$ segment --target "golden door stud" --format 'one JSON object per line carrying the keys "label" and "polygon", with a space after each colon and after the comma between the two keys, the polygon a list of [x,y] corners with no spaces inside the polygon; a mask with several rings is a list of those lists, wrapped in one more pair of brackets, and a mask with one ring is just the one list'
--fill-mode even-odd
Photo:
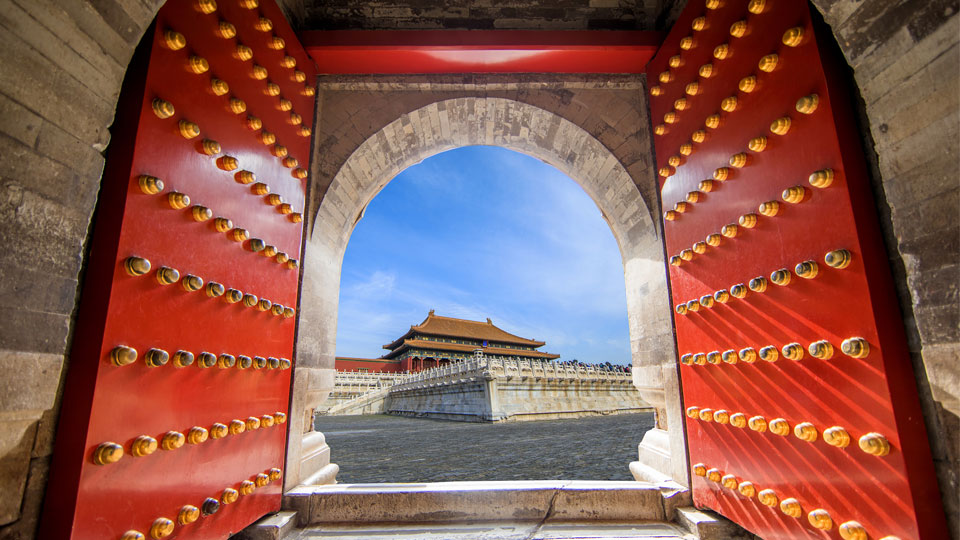
{"label": "golden door stud", "polygon": [[799,439],[808,442],[813,442],[817,440],[818,436],[818,432],[815,426],[809,422],[803,422],[798,424],[794,428],[794,435]]}
{"label": "golden door stud", "polygon": [[720,124],[721,119],[719,114],[713,114],[708,116],[705,120],[705,126],[710,129],[716,129]]}
{"label": "golden door stud", "polygon": [[115,463],[123,457],[123,447],[118,444],[111,442],[106,442],[99,445],[94,451],[92,458],[95,465],[105,465]]}
{"label": "golden door stud", "polygon": [[755,76],[751,75],[743,78],[739,81],[738,86],[739,90],[745,93],[750,93],[754,91],[757,84],[757,80]]}
{"label": "golden door stud", "polygon": [[726,224],[721,229],[721,234],[726,237],[731,238],[736,237],[738,233],[738,224]]}
{"label": "golden door stud", "polygon": [[758,14],[763,13],[767,5],[766,0],[751,0],[748,4],[748,11],[753,14]]}
{"label": "golden door stud", "polygon": [[723,424],[727,424],[729,421],[729,415],[728,411],[722,409],[714,412],[713,418],[716,423]]}
{"label": "golden door stud", "polygon": [[208,297],[212,298],[216,298],[221,296],[225,293],[225,289],[223,285],[217,282],[208,282],[205,287],[205,293]]}
{"label": "golden door stud", "polygon": [[730,424],[735,427],[739,428],[743,428],[747,426],[747,419],[745,414],[741,413],[736,413],[730,416]]}
{"label": "golden door stud", "polygon": [[803,202],[807,194],[806,188],[802,186],[793,186],[783,191],[781,195],[783,200],[792,204],[797,204]]}
{"label": "golden door stud", "polygon": [[182,433],[175,431],[168,431],[162,438],[160,442],[160,448],[163,450],[173,450],[181,448],[185,442],[185,437]]}
{"label": "golden door stud", "polygon": [[187,120],[180,120],[178,124],[179,133],[186,139],[191,139],[196,137],[200,135],[200,131],[199,126],[195,123],[191,122]]}
{"label": "golden door stud", "polygon": [[237,501],[239,494],[237,490],[230,488],[226,488],[222,493],[220,501],[224,504],[231,504]]}
{"label": "golden door stud", "polygon": [[220,96],[226,95],[229,91],[229,85],[225,81],[215,78],[211,79],[211,90],[215,95]]}
{"label": "golden door stud", "polygon": [[759,432],[765,432],[767,428],[767,422],[763,416],[755,416],[748,419],[748,424],[751,430]]}
{"label": "golden door stud", "polygon": [[722,60],[727,58],[730,54],[730,49],[728,44],[724,43],[725,44],[721,44],[714,48],[713,55],[717,60]]}
{"label": "golden door stud", "polygon": [[828,511],[824,509],[815,509],[808,513],[808,522],[814,527],[821,530],[831,530],[833,527],[833,521]]}
{"label": "golden door stud", "polygon": [[816,111],[819,103],[819,98],[817,94],[810,94],[799,99],[796,104],[796,110],[801,113],[809,115]]}
{"label": "golden door stud", "polygon": [[722,289],[714,292],[714,298],[717,302],[726,304],[729,301],[730,295],[728,291]]}
{"label": "golden door stud", "polygon": [[750,280],[748,284],[749,289],[754,292],[761,293],[765,292],[767,289],[767,279],[761,275]]}
{"label": "golden door stud", "polygon": [[205,428],[197,426],[193,426],[188,432],[186,436],[186,442],[193,445],[200,444],[204,442],[208,439],[209,433]]}
{"label": "golden door stud", "polygon": [[219,423],[214,423],[210,429],[210,437],[213,439],[219,439],[227,436],[229,432],[228,428],[225,424]]}
{"label": "golden door stud", "polygon": [[197,357],[197,364],[199,368],[204,369],[213,367],[217,361],[217,357],[211,353],[207,352],[201,352]]}
{"label": "golden door stud", "polygon": [[259,300],[257,296],[250,293],[243,294],[243,304],[247,307],[252,307],[256,306]]}
{"label": "golden door stud", "polygon": [[765,346],[758,351],[759,359],[769,362],[776,362],[779,358],[779,353],[778,349],[774,346]]}
{"label": "golden door stud", "polygon": [[779,62],[779,58],[777,54],[772,53],[762,57],[758,63],[758,67],[761,71],[766,72],[771,72],[775,70]]}
{"label": "golden door stud", "polygon": [[228,428],[230,434],[235,435],[240,434],[244,432],[246,428],[244,422],[238,419],[235,419],[230,421]]}
{"label": "golden door stud", "polygon": [[801,360],[804,355],[804,349],[802,345],[798,343],[790,343],[785,345],[784,345],[781,351],[785,359],[786,358],[795,361]]}
{"label": "golden door stud", "polygon": [[748,143],[748,147],[751,151],[756,152],[761,152],[765,150],[767,143],[767,136],[759,136],[751,139]]}
{"label": "golden door stud", "polygon": [[693,37],[688,36],[680,39],[679,45],[682,50],[689,50],[693,48],[695,44]]}
{"label": "golden door stud", "polygon": [[771,123],[770,128],[771,132],[777,135],[785,135],[789,131],[792,122],[790,118],[785,116],[778,119]]}
{"label": "golden door stud", "polygon": [[737,107],[738,101],[736,96],[730,96],[723,99],[721,103],[721,109],[727,112],[731,112],[735,111]]}
{"label": "golden door stud", "polygon": [[706,355],[703,353],[698,353],[694,354],[693,359],[694,364],[701,366],[706,365]]}
{"label": "golden door stud", "polygon": [[215,0],[196,0],[195,5],[196,9],[200,12],[204,14],[211,14],[216,11],[217,7]]}
{"label": "golden door stud", "polygon": [[701,463],[697,463],[692,468],[693,472],[696,476],[705,477],[707,473],[707,467]]}
{"label": "golden door stud", "polygon": [[203,286],[203,279],[195,275],[188,274],[181,280],[181,284],[184,289],[189,292],[194,292],[200,290]]}
{"label": "golden door stud", "polygon": [[730,288],[730,295],[736,298],[741,299],[746,297],[748,289],[744,284],[740,283],[735,285]]}
{"label": "golden door stud", "polygon": [[751,482],[746,481],[741,483],[738,487],[738,491],[744,496],[750,498],[756,496],[756,490],[754,486]]}
{"label": "golden door stud", "polygon": [[160,367],[166,364],[169,359],[169,353],[163,349],[153,348],[147,351],[144,356],[144,360],[147,367]]}
{"label": "golden door stud", "polygon": [[759,501],[763,504],[770,507],[776,507],[779,501],[778,497],[775,491],[771,489],[764,489],[759,492],[757,496]]}
{"label": "golden door stud", "polygon": [[215,514],[219,509],[220,503],[218,499],[209,497],[204,500],[201,506],[201,514],[205,516]]}
{"label": "golden door stud", "polygon": [[196,522],[200,516],[200,509],[195,506],[189,505],[184,505],[178,512],[177,522],[181,525],[184,525]]}
{"label": "golden door stud", "polygon": [[150,261],[144,258],[133,256],[125,258],[124,263],[124,268],[127,273],[132,276],[141,276],[150,271],[151,267]]}
{"label": "golden door stud", "polygon": [[786,419],[780,418],[775,418],[769,422],[768,426],[770,431],[775,434],[781,436],[786,436],[791,433],[791,429],[789,424]]}
{"label": "golden door stud", "polygon": [[745,228],[754,228],[756,225],[758,220],[757,215],[752,213],[741,215],[738,221],[739,225]]}
{"label": "golden door stud", "polygon": [[226,21],[220,21],[215,31],[216,35],[224,39],[230,39],[236,37],[236,27],[232,24]]}
{"label": "golden door stud", "polygon": [[712,482],[720,483],[723,475],[719,469],[714,468],[707,470],[707,479]]}
{"label": "golden door stud", "polygon": [[782,268],[771,273],[770,277],[770,281],[779,286],[786,286],[791,282],[792,274],[788,269]]}
{"label": "golden door stud", "polygon": [[828,252],[823,259],[827,265],[833,268],[840,269],[846,268],[852,260],[852,255],[847,249],[839,249]]}
{"label": "golden door stud", "polygon": [[859,522],[853,521],[848,521],[841,524],[838,529],[840,535],[843,540],[868,540],[869,536],[866,530]]}
{"label": "golden door stud", "polygon": [[175,113],[175,109],[172,103],[156,97],[152,102],[152,110],[157,117],[161,119],[166,119],[172,117]]}
{"label": "golden door stud", "polygon": [[790,47],[797,47],[802,43],[804,34],[804,28],[799,26],[788,29],[782,36],[782,43]]}
{"label": "golden door stud", "polygon": [[762,215],[769,217],[775,217],[779,211],[779,203],[776,201],[766,201],[768,202],[761,203],[758,208],[758,212]]}
{"label": "golden door stud", "polygon": [[755,362],[757,358],[757,354],[754,348],[751,347],[747,347],[740,350],[738,354],[739,360],[744,362],[751,363]]}
{"label": "golden door stud", "polygon": [[831,359],[833,355],[833,347],[831,343],[825,340],[822,340],[811,343],[807,349],[811,356],[823,360]]}
{"label": "golden door stud", "polygon": [[157,269],[156,276],[158,282],[163,285],[169,285],[177,282],[180,277],[179,273],[176,269],[164,266]]}
{"label": "golden door stud", "polygon": [[167,200],[170,207],[174,209],[182,209],[187,207],[190,203],[190,198],[186,194],[174,191],[167,194]]}
{"label": "golden door stud", "polygon": [[852,337],[843,341],[841,345],[841,351],[845,354],[854,358],[866,358],[870,352],[870,347],[868,342],[864,338],[858,337]]}
{"label": "golden door stud", "polygon": [[719,351],[714,351],[707,353],[706,359],[708,363],[716,365],[721,363],[721,355]]}
{"label": "golden door stud", "polygon": [[173,532],[175,527],[173,521],[164,517],[155,519],[150,528],[150,537],[157,540],[170,536]]}
{"label": "golden door stud", "polygon": [[217,361],[217,366],[221,369],[226,369],[234,367],[236,363],[236,358],[232,355],[227,353],[223,353],[218,356]]}
{"label": "golden door stud", "polygon": [[193,353],[183,350],[179,350],[174,353],[172,360],[172,364],[177,368],[181,368],[186,367],[192,365],[195,359]]}
{"label": "golden door stud", "polygon": [[803,510],[798,500],[794,498],[788,498],[780,502],[780,509],[784,514],[795,518],[799,518],[803,516]]}
{"label": "golden door stud", "polygon": [[746,33],[747,29],[747,23],[743,19],[732,24],[729,30],[730,35],[737,38],[743,37]]}
{"label": "golden door stud", "polygon": [[871,432],[860,437],[858,443],[861,450],[869,454],[880,457],[886,456],[890,453],[891,447],[890,443],[882,434]]}
{"label": "golden door stud", "polygon": [[819,269],[818,265],[815,261],[809,260],[796,264],[794,271],[798,276],[804,279],[814,279],[818,274]]}
{"label": "golden door stud", "polygon": [[850,444],[851,438],[848,432],[843,428],[839,426],[834,426],[827,429],[823,432],[823,439],[828,444],[840,448],[845,448]]}
{"label": "golden door stud", "polygon": [[814,187],[823,189],[830,186],[834,179],[835,175],[833,170],[828,168],[816,171],[810,174],[807,181]]}
{"label": "golden door stud", "polygon": [[698,416],[701,421],[708,422],[712,422],[713,418],[713,410],[709,408],[705,408],[700,410]]}
{"label": "golden door stud", "polygon": [[735,364],[739,361],[738,352],[733,349],[729,349],[724,351],[721,355],[722,361],[728,364]]}
{"label": "golden door stud", "polygon": [[138,185],[140,189],[144,194],[153,195],[159,193],[164,189],[164,185],[163,181],[155,177],[147,175],[140,175],[138,178]]}

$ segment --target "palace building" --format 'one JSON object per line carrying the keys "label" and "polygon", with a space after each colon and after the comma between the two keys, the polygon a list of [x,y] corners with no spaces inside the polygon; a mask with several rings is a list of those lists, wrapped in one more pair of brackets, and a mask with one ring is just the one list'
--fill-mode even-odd
{"label": "palace building", "polygon": [[545,352],[538,350],[545,342],[524,338],[505,331],[493,324],[490,318],[483,322],[435,315],[431,309],[426,319],[418,325],[412,325],[406,333],[382,347],[390,351],[378,359],[336,357],[336,371],[352,370],[376,372],[397,372],[416,371],[470,359],[478,349],[489,359],[516,359],[546,361],[558,359],[560,355]]}

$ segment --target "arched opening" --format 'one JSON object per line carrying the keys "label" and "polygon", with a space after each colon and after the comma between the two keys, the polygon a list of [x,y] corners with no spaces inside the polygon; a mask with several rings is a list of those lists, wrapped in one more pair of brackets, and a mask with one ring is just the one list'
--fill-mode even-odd
{"label": "arched opening", "polygon": [[[631,480],[626,464],[635,459],[636,447],[654,416],[631,383],[628,366],[631,360],[620,252],[607,224],[592,201],[575,182],[544,162],[501,147],[470,146],[439,153],[401,172],[367,205],[345,251],[338,312],[337,386],[316,421],[316,428],[327,436],[332,458],[341,468],[337,480],[348,483],[531,479]],[[435,387],[383,393],[385,385],[400,385],[406,377],[465,367],[479,352],[485,360],[520,365],[538,380],[498,376],[494,384],[480,386],[461,374],[444,389]],[[556,369],[597,370],[600,378],[583,384]],[[477,420],[505,422],[513,425],[478,425]]]}
{"label": "arched opening", "polygon": [[[671,342],[669,316],[664,308],[666,293],[662,251],[649,208],[656,208],[656,201],[645,201],[635,181],[612,153],[590,133],[555,113],[513,99],[469,97],[435,102],[400,116],[363,142],[337,171],[315,214],[309,216],[302,289],[298,357],[300,363],[294,379],[294,407],[310,411],[319,406],[333,388],[336,347],[336,325],[342,260],[349,238],[364,208],[385,185],[404,169],[442,151],[469,145],[501,146],[540,159],[576,181],[591,198],[608,223],[619,248],[624,270],[634,380],[644,400],[658,408],[661,428],[667,423],[663,399],[662,351],[657,352],[656,346]],[[315,433],[317,448],[328,451],[321,434]]]}

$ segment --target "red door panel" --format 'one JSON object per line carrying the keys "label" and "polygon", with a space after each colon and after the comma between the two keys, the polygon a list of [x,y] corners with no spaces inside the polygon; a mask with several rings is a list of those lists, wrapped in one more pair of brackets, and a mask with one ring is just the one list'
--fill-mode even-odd
{"label": "red door panel", "polygon": [[[695,0],[689,4],[647,70],[664,216],[664,227],[677,338],[695,503],[719,512],[764,538],[941,538],[946,528],[901,321],[848,97],[837,64],[819,48],[806,1]],[[829,358],[813,357],[810,346],[822,340],[833,348]],[[849,255],[849,264],[832,266],[824,257],[837,249],[831,262]],[[829,183],[810,175],[827,169],[833,174]],[[789,118],[789,130],[772,126],[780,118]],[[805,261],[816,263],[816,274],[799,267]],[[730,291],[740,283],[746,294],[741,299]],[[801,359],[788,358],[799,347]]]}
{"label": "red door panel", "polygon": [[[275,2],[171,0],[162,8],[144,40],[153,40],[149,50],[142,47],[131,65],[114,130],[68,377],[42,531],[43,537],[89,539],[178,538],[226,538],[267,513],[279,509],[298,292],[302,221],[314,106],[312,65]],[[209,289],[212,282],[251,296],[233,304]],[[112,359],[119,346],[137,350],[136,361],[120,366]],[[149,261],[149,272],[127,271],[132,256]],[[178,368],[178,350],[193,353],[192,363]],[[217,366],[200,367],[203,352],[217,357]],[[163,267],[177,270],[165,285],[160,277]],[[192,292],[190,275],[202,279],[202,287]],[[217,217],[230,219],[230,227],[219,231]],[[152,185],[144,176],[158,178],[163,186]],[[177,202],[177,192],[190,198]]]}

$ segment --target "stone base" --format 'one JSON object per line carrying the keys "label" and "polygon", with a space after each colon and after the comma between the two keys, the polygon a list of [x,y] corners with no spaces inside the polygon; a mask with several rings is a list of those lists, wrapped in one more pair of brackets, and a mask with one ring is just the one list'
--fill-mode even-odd
{"label": "stone base", "polygon": [[316,483],[326,484],[335,483],[335,477],[339,469],[336,465],[330,463],[330,447],[326,444],[324,435],[319,432],[311,432],[304,435],[301,445],[301,456],[299,476],[301,483],[309,485]]}
{"label": "stone base", "polygon": [[[670,446],[670,436],[667,430],[653,428],[646,432],[638,447],[638,462],[646,468],[637,470],[643,476],[639,478],[635,475],[638,480],[651,481],[661,481],[661,477],[672,478],[674,466]],[[631,473],[635,469],[631,463]]]}
{"label": "stone base", "polygon": [[234,540],[281,540],[290,536],[296,528],[296,512],[290,511],[282,511],[265,516],[258,521],[244,529],[235,536],[231,537]]}
{"label": "stone base", "polygon": [[681,507],[676,509],[674,521],[692,534],[699,540],[751,540],[757,538],[734,523],[712,512],[705,510],[699,510],[693,507]]}

